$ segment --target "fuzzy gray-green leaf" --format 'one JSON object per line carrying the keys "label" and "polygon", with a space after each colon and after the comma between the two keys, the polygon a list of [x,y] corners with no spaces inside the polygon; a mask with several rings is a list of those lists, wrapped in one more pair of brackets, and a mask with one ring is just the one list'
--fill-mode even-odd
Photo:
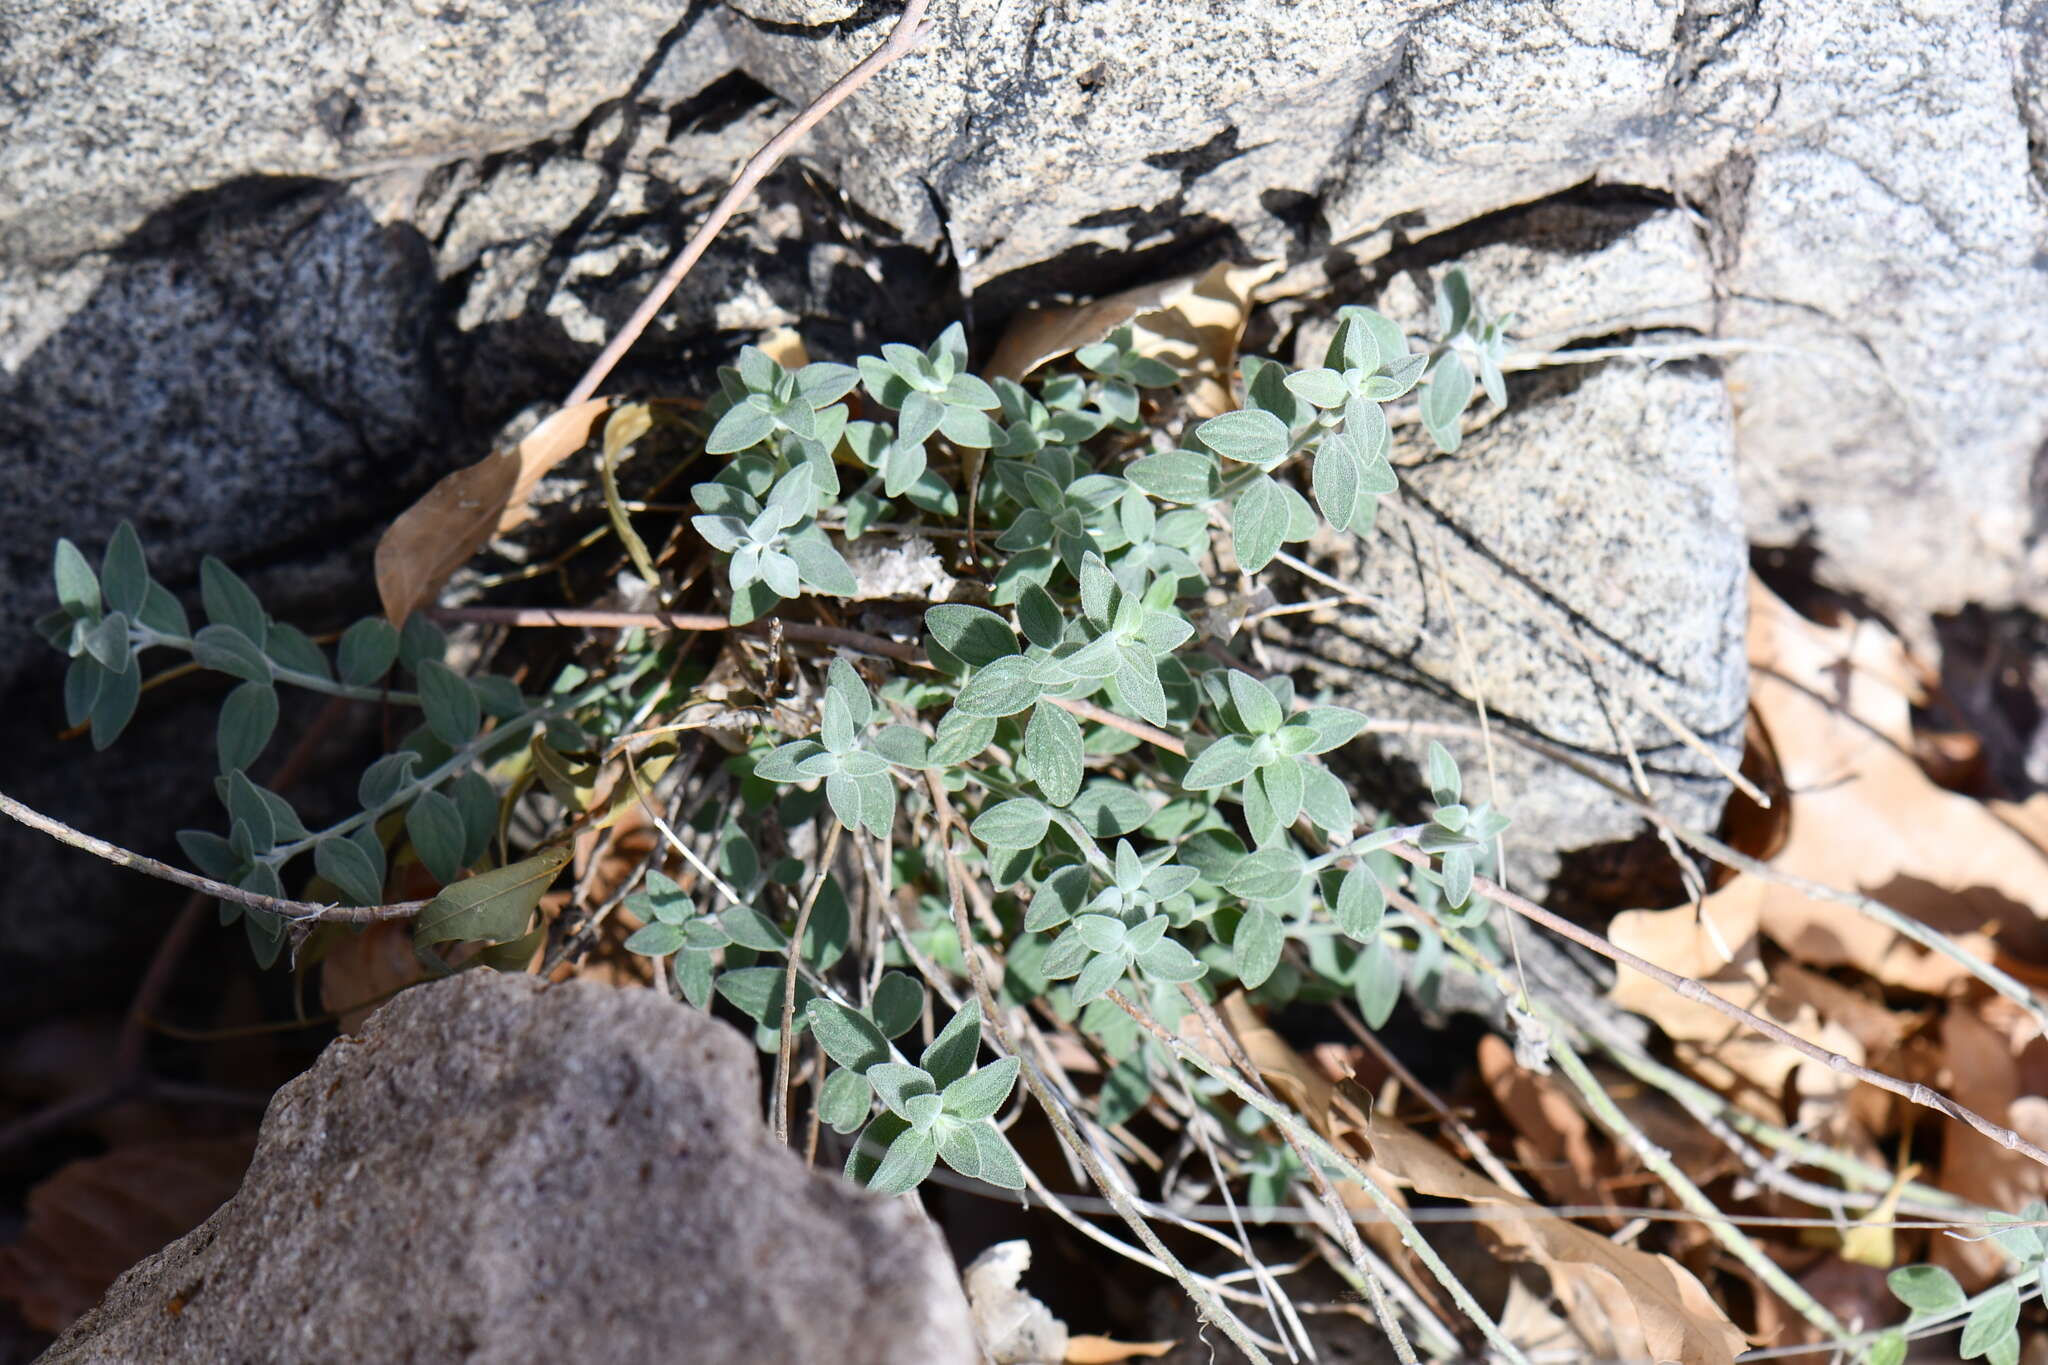
{"label": "fuzzy gray-green leaf", "polygon": [[1033,665],[1022,656],[1012,655],[994,661],[978,671],[961,691],[955,702],[956,709],[970,716],[997,718],[1018,713],[1030,707],[1042,694],[1044,688],[1033,678]]}
{"label": "fuzzy gray-green leaf", "polygon": [[1019,652],[1018,641],[1008,622],[994,612],[967,604],[943,604],[929,609],[925,615],[927,629],[940,645],[963,662],[978,668]]}
{"label": "fuzzy gray-green leaf", "polygon": [[359,845],[347,838],[330,836],[315,844],[315,867],[320,876],[331,883],[347,897],[350,903],[361,906],[374,906],[382,902],[382,880],[371,858]]}
{"label": "fuzzy gray-green leaf", "polygon": [[224,700],[217,720],[217,749],[220,771],[224,774],[249,767],[263,751],[273,734],[279,717],[279,702],[274,688],[268,681],[239,683]]}
{"label": "fuzzy gray-green leaf", "polygon": [[267,639],[268,618],[256,596],[238,576],[216,557],[206,556],[201,565],[202,604],[210,623],[233,626],[250,639],[260,652]]}
{"label": "fuzzy gray-green leaf", "polygon": [[256,643],[235,625],[211,624],[201,629],[193,641],[193,658],[200,666],[254,682],[267,682],[272,676],[271,667]]}
{"label": "fuzzy gray-green leaf", "polygon": [[1254,989],[1265,982],[1279,962],[1285,939],[1284,929],[1279,917],[1263,905],[1255,905],[1240,920],[1232,941],[1236,972],[1246,989]]}
{"label": "fuzzy gray-green leaf", "polygon": [[858,1074],[890,1058],[889,1044],[874,1023],[858,1012],[836,1002],[820,998],[810,1002],[807,1011],[813,1033],[828,1054],[842,1067]]}
{"label": "fuzzy gray-green leaf", "polygon": [[439,791],[421,792],[407,811],[406,824],[408,836],[422,863],[439,884],[446,885],[458,880],[466,863],[467,832],[463,815],[455,800]]}
{"label": "fuzzy gray-green leaf", "polygon": [[464,679],[438,660],[422,659],[417,668],[419,695],[427,726],[435,737],[451,748],[459,748],[475,736],[482,720],[481,703],[475,691]]}
{"label": "fuzzy gray-green leaf", "polygon": [[1031,778],[1046,800],[1054,806],[1066,807],[1080,791],[1084,776],[1082,735],[1078,721],[1065,709],[1041,700],[1034,707],[1025,734],[1024,755]]}
{"label": "fuzzy gray-green leaf", "polygon": [[117,526],[109,541],[102,563],[101,585],[108,608],[132,618],[137,617],[144,606],[150,581],[143,546],[132,524],[124,519]]}
{"label": "fuzzy gray-green leaf", "polygon": [[1005,849],[1033,849],[1044,839],[1050,820],[1050,812],[1043,802],[1027,797],[1001,801],[984,810],[972,823],[969,831],[975,839],[992,848]]}
{"label": "fuzzy gray-green leaf", "polygon": [[101,590],[97,577],[80,549],[67,538],[59,538],[54,553],[54,576],[56,592],[60,605],[72,615],[94,620],[101,614]]}
{"label": "fuzzy gray-green leaf", "polygon": [[1289,530],[1290,512],[1285,488],[1274,479],[1262,475],[1239,493],[1231,512],[1233,547],[1241,568],[1248,573],[1255,573],[1265,568],[1279,552]]}

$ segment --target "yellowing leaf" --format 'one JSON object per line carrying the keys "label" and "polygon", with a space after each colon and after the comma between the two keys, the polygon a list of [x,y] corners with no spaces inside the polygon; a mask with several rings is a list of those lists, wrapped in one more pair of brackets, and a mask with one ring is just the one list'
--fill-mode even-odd
{"label": "yellowing leaf", "polygon": [[1899,1174],[1886,1194],[1875,1207],[1843,1235],[1840,1255],[1849,1262],[1889,1270],[1896,1261],[1895,1229],[1891,1225],[1898,1218],[1898,1204],[1907,1184],[1917,1177],[1922,1168],[1910,1163]]}
{"label": "yellowing leaf", "polygon": [[585,444],[594,426],[616,400],[593,399],[552,414],[513,449],[495,452],[475,464],[447,475],[393,523],[379,540],[374,557],[376,582],[384,611],[395,625],[433,600],[450,574],[495,535],[523,521],[530,492],[541,477]]}
{"label": "yellowing leaf", "polygon": [[616,468],[622,453],[653,428],[653,411],[646,403],[634,403],[615,410],[605,424],[600,465],[601,485],[609,519],[637,572],[650,588],[659,588],[659,577],[647,546],[632,525],[619,493]]}
{"label": "yellowing leaf", "polygon": [[478,940],[501,943],[516,939],[526,932],[528,920],[546,889],[570,858],[568,848],[555,848],[513,864],[454,883],[443,890],[417,917],[413,933],[416,947],[451,940]]}
{"label": "yellowing leaf", "polygon": [[544,737],[536,734],[530,746],[535,771],[551,794],[569,811],[579,814],[589,811],[597,802],[602,773],[599,765],[570,758],[546,742]]}

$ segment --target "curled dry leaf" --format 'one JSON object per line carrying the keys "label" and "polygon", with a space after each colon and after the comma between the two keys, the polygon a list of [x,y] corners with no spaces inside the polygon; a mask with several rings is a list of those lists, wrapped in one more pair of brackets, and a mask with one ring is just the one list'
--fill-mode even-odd
{"label": "curled dry leaf", "polygon": [[[1354,1084],[1336,1085],[1265,1022],[1240,990],[1222,999],[1217,1011],[1247,1058],[1279,1100],[1303,1116],[1312,1128],[1339,1149],[1350,1152],[1397,1204],[1401,1198],[1388,1174],[1376,1167],[1368,1144],[1368,1109],[1353,1099]],[[1433,1301],[1438,1287],[1419,1268],[1403,1247],[1398,1231],[1379,1214],[1369,1195],[1353,1182],[1332,1182],[1341,1201],[1348,1210],[1372,1215],[1361,1227],[1362,1234],[1396,1266],[1401,1267],[1418,1293]],[[1197,1015],[1190,1015],[1181,1028],[1184,1035],[1208,1040],[1208,1032]],[[1232,1065],[1226,1058],[1218,1057],[1219,1065]]]}
{"label": "curled dry leaf", "polygon": [[1591,1358],[1591,1348],[1549,1304],[1544,1297],[1530,1288],[1519,1275],[1509,1281],[1507,1300],[1498,1319],[1503,1334],[1533,1359],[1565,1360]]}
{"label": "curled dry leaf", "polygon": [[[1610,941],[1658,965],[1701,982],[1711,993],[1774,1021],[1800,1037],[1862,1063],[1865,1051],[1853,1033],[1828,1018],[1812,1003],[1769,978],[1761,960],[1757,905],[1746,897],[1727,897],[1709,896],[1697,912],[1690,905],[1666,911],[1628,911],[1615,916],[1609,927]],[[1673,1041],[1679,1062],[1709,1085],[1731,1093],[1745,1108],[1775,1122],[1786,1118],[1780,1100],[1795,1072],[1800,1072],[1798,1094],[1812,1093],[1828,1111],[1855,1083],[1773,1041],[1748,1031],[1707,1005],[1683,998],[1640,973],[1621,971],[1609,997],[1616,1005],[1654,1021]]]}
{"label": "curled dry leaf", "polygon": [[[1753,580],[1749,642],[1753,706],[1769,733],[1792,797],[1788,837],[1772,866],[1807,879],[1863,892],[1941,931],[1980,957],[2009,956],[2030,964],[2048,964],[2048,928],[2036,907],[2048,907],[2048,856],[2027,831],[2046,822],[2042,797],[2022,808],[1982,802],[1935,787],[1913,757],[1911,709],[1917,697],[1917,676],[1900,642],[1872,623],[1850,621],[1830,628],[1806,620]],[[1812,900],[1791,889],[1744,875],[1708,897],[1709,904],[1748,906],[1765,934],[1812,968],[1854,966],[1890,985],[1940,995],[1965,977],[1961,967],[1839,904]]]}
{"label": "curled dry leaf", "polygon": [[[1946,1013],[1939,1028],[1944,1075],[1936,1077],[1957,1101],[2039,1143],[2048,1133],[2048,1100],[2023,1089],[2022,1053],[2038,1037],[2031,1019],[2015,1018],[2003,1029],[1991,1022],[1999,1013],[1972,1005],[1954,1004]],[[1954,1195],[1989,1208],[2015,1211],[2032,1199],[2048,1197],[2048,1170],[1959,1122],[1941,1118],[1938,1186]],[[1950,1270],[1972,1290],[1987,1287],[2005,1273],[2005,1259],[1994,1243],[1935,1236],[1928,1258]]]}
{"label": "curled dry leaf", "polygon": [[1103,339],[1130,322],[1136,349],[1174,365],[1192,378],[1185,381],[1191,410],[1198,416],[1212,416],[1231,409],[1230,378],[1256,286],[1278,273],[1279,265],[1233,266],[1225,261],[1200,274],[1143,286],[1082,305],[1031,310],[1021,315],[1006,332],[988,366],[987,375],[1020,380],[1043,365]]}
{"label": "curled dry leaf", "polygon": [[1587,1121],[1560,1080],[1525,1069],[1515,1062],[1512,1044],[1491,1033],[1480,1041],[1477,1059],[1482,1079],[1516,1132],[1515,1154],[1553,1202],[1572,1205],[1595,1205],[1609,1203],[1599,1183],[1601,1173]]}
{"label": "curled dry leaf", "polygon": [[1513,1214],[1481,1225],[1507,1255],[1533,1261],[1549,1273],[1555,1293],[1577,1333],[1593,1347],[1594,1356],[1700,1365],[1731,1365],[1745,1339],[1695,1278],[1672,1259],[1622,1246],[1546,1211],[1537,1203],[1511,1194],[1394,1120],[1374,1118],[1370,1138],[1378,1163],[1419,1193],[1509,1211]]}
{"label": "curled dry leaf", "polygon": [[541,477],[584,446],[599,419],[613,406],[614,399],[593,399],[553,413],[512,449],[497,451],[476,463],[447,475],[393,523],[379,540],[374,557],[376,583],[384,610],[394,624],[431,602],[449,576],[493,536],[516,526],[525,517],[528,498]]}
{"label": "curled dry leaf", "polygon": [[197,1226],[238,1189],[254,1148],[254,1134],[236,1138],[188,1140],[140,1144],[102,1156],[71,1162],[28,1192],[28,1220],[19,1242],[0,1250],[0,1298],[15,1302],[24,1320],[41,1332],[60,1332],[94,1305],[123,1271]]}
{"label": "curled dry leaf", "polygon": [[1064,1359],[1065,1365],[1111,1365],[1135,1359],[1151,1359],[1165,1356],[1179,1344],[1177,1340],[1141,1342],[1126,1342],[1103,1336],[1081,1335],[1070,1338]]}

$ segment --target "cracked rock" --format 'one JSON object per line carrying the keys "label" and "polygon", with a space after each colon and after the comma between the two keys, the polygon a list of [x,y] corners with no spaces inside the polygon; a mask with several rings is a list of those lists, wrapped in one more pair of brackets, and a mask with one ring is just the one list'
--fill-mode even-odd
{"label": "cracked rock", "polygon": [[390,1359],[399,1343],[412,1359],[528,1362],[687,1359],[700,1365],[764,1361],[977,1362],[967,1302],[941,1238],[913,1203],[870,1196],[771,1141],[758,1115],[758,1078],[750,1043],[725,1025],[649,991],[573,982],[544,989],[536,979],[477,971],[411,989],[373,1016],[362,1036],[338,1041],[272,1100],[242,1189],[194,1232],[132,1268],[43,1358],[55,1365],[153,1360],[337,1362]]}
{"label": "cracked rock", "polygon": [[[1470,800],[1493,800],[1514,818],[1507,845],[1517,875],[1547,881],[1562,853],[1632,836],[1641,816],[1595,784],[1503,737],[1514,730],[1554,746],[1626,788],[1632,748],[1666,814],[1699,828],[1716,824],[1727,783],[1643,701],[1683,723],[1732,769],[1740,760],[1747,687],[1743,648],[1747,555],[1737,515],[1728,406],[1716,375],[1701,365],[1650,367],[1609,362],[1589,371],[1516,382],[1509,410],[1450,456],[1404,470],[1404,493],[1368,539],[1332,554],[1334,567],[1379,599],[1374,606],[1336,606],[1313,618],[1299,648],[1275,655],[1373,718],[1462,726],[1463,735],[1381,735],[1380,751],[1419,766],[1430,738],[1439,738],[1461,763]],[[1490,756],[1476,731],[1476,702],[1483,702],[1496,729]]]}

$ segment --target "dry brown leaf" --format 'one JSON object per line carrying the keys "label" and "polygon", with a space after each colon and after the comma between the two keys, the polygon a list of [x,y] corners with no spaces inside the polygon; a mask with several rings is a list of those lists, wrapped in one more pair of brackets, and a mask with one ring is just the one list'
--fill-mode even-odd
{"label": "dry brown leaf", "polygon": [[447,475],[399,517],[380,538],[374,557],[376,583],[384,609],[394,625],[432,601],[449,575],[495,535],[511,529],[524,519],[531,490],[543,475],[584,446],[600,418],[613,406],[615,399],[601,397],[553,413],[512,449],[497,451],[477,463]]}
{"label": "dry brown leaf", "polygon": [[339,937],[320,962],[322,1008],[340,1015],[339,1027],[344,1034],[358,1033],[366,1018],[398,991],[425,978],[426,973],[414,950],[410,924],[388,919],[371,924],[359,932]]}
{"label": "dry brown leaf", "polygon": [[[1860,1063],[1866,1060],[1864,1048],[1851,1031],[1823,1015],[1815,1005],[1767,977],[1759,955],[1756,905],[1750,896],[1710,896],[1697,913],[1690,905],[1666,911],[1627,911],[1614,917],[1608,933],[1612,942],[1672,971],[1701,981],[1712,993],[1775,1022],[1800,1037]],[[1790,1080],[1802,1105],[1799,1117],[1807,1121],[1832,1121],[1856,1082],[1738,1024],[1707,1005],[1686,999],[1640,973],[1622,970],[1609,997],[1616,1005],[1656,1022],[1674,1042],[1676,1055],[1685,1067],[1709,1085],[1728,1092],[1749,1111],[1776,1122],[1786,1119],[1780,1100]]]}
{"label": "dry brown leaf", "polygon": [[1624,1247],[1546,1211],[1541,1205],[1512,1194],[1461,1164],[1451,1155],[1393,1120],[1374,1118],[1369,1134],[1378,1163],[1422,1194],[1514,1211],[1515,1216],[1481,1224],[1504,1252],[1518,1259],[1530,1259],[1550,1273],[1553,1289],[1578,1333],[1602,1356],[1697,1365],[1730,1365],[1746,1340],[1692,1275],[1671,1258]]}
{"label": "dry brown leaf", "polygon": [[1234,266],[1225,261],[1200,274],[1140,287],[1086,304],[1027,311],[1010,325],[985,373],[1019,381],[1043,365],[1104,338],[1126,323],[1132,324],[1135,349],[1167,362],[1194,378],[1187,383],[1191,410],[1198,416],[1212,416],[1232,408],[1230,378],[1256,286],[1276,273],[1278,265]]}
{"label": "dry brown leaf", "polygon": [[[1219,1001],[1218,1012],[1249,1061],[1278,1099],[1303,1117],[1315,1131],[1341,1150],[1349,1152],[1394,1204],[1406,1205],[1391,1175],[1377,1166],[1369,1150],[1369,1112],[1350,1096],[1358,1093],[1355,1083],[1335,1084],[1266,1024],[1240,989]],[[1405,1275],[1416,1292],[1440,1310],[1439,1287],[1404,1246],[1400,1233],[1379,1211],[1370,1194],[1352,1181],[1336,1181],[1332,1187],[1348,1212],[1370,1214],[1361,1227],[1362,1236]],[[1212,1043],[1198,1015],[1191,1015],[1182,1023],[1182,1035]],[[1227,1058],[1217,1058],[1219,1066],[1233,1067]]]}
{"label": "dry brown leaf", "polygon": [[[1608,931],[1611,942],[1673,972],[1698,980],[1714,994],[1746,1010],[1767,1012],[1768,979],[1759,954],[1756,906],[1739,898],[1717,902],[1711,896],[1698,912],[1689,906],[1663,911],[1628,911],[1614,916]],[[1678,1045],[1681,1057],[1710,1084],[1727,1090],[1747,1087],[1769,1117],[1777,1117],[1775,1099],[1800,1059],[1798,1054],[1751,1033],[1707,1005],[1681,997],[1644,975],[1623,969],[1609,997],[1616,1005],[1654,1021]],[[1779,1021],[1807,1038],[1819,1033],[1819,1016],[1809,1009]]]}
{"label": "dry brown leaf", "polygon": [[1595,1205],[1609,1202],[1598,1183],[1600,1173],[1588,1123],[1562,1084],[1553,1077],[1534,1073],[1515,1062],[1512,1045],[1491,1033],[1480,1040],[1477,1059],[1482,1078],[1515,1131],[1515,1154],[1554,1202],[1573,1205]]}
{"label": "dry brown leaf", "polygon": [[1510,1280],[1507,1298],[1498,1321],[1503,1334],[1532,1358],[1557,1360],[1590,1359],[1593,1353],[1588,1343],[1573,1331],[1569,1323],[1552,1309],[1544,1298],[1529,1288],[1519,1276]]}
{"label": "dry brown leaf", "polygon": [[[1364,1152],[1364,1145],[1345,1142],[1351,1136],[1365,1137],[1368,1121],[1364,1112],[1262,1020],[1241,990],[1224,997],[1218,1011],[1248,1058],[1280,1100],[1302,1115],[1316,1132],[1340,1146]],[[1192,1027],[1198,1032],[1204,1031],[1198,1017]]]}
{"label": "dry brown leaf", "polygon": [[254,1133],[239,1138],[186,1140],[135,1145],[103,1156],[71,1162],[28,1192],[28,1221],[18,1243],[0,1250],[0,1298],[14,1301],[26,1321],[41,1332],[59,1332],[99,1301],[112,1282],[129,1267],[197,1226],[238,1189],[254,1148]]}
{"label": "dry brown leaf", "polygon": [[[1977,1007],[1951,1005],[1939,1030],[1945,1074],[1936,1079],[1956,1101],[2038,1143],[2048,1136],[2048,1100],[2020,1091],[2020,1071],[2013,1039],[1988,1021]],[[2030,1199],[2048,1197],[2048,1169],[2002,1146],[1959,1121],[1940,1119],[1941,1153],[1937,1183],[1945,1192],[1992,1209],[2018,1210]],[[1993,1243],[1935,1236],[1929,1259],[1952,1270],[1971,1291],[1987,1286],[2004,1273],[2004,1256]]]}
{"label": "dry brown leaf", "polygon": [[1178,1340],[1143,1342],[1125,1342],[1102,1336],[1082,1335],[1070,1337],[1064,1360],[1067,1365],[1111,1365],[1131,1359],[1163,1357],[1178,1345]]}
{"label": "dry brown leaf", "polygon": [[[1751,582],[1752,703],[1767,728],[1792,796],[1790,834],[1772,865],[1800,877],[1863,892],[1952,936],[1962,947],[1987,958],[1998,948],[2028,962],[2048,962],[2048,931],[2039,910],[2048,906],[2048,856],[2022,830],[2048,822],[2048,802],[2016,808],[1984,803],[1935,787],[1912,757],[1911,709],[1918,679],[1901,643],[1868,621],[1826,627],[1804,619],[1759,583]],[[1893,986],[1940,994],[1964,978],[1962,967],[1841,906],[1743,876],[1708,897],[1709,904],[1740,903],[1755,913],[1762,931],[1810,967],[1854,966]]]}

